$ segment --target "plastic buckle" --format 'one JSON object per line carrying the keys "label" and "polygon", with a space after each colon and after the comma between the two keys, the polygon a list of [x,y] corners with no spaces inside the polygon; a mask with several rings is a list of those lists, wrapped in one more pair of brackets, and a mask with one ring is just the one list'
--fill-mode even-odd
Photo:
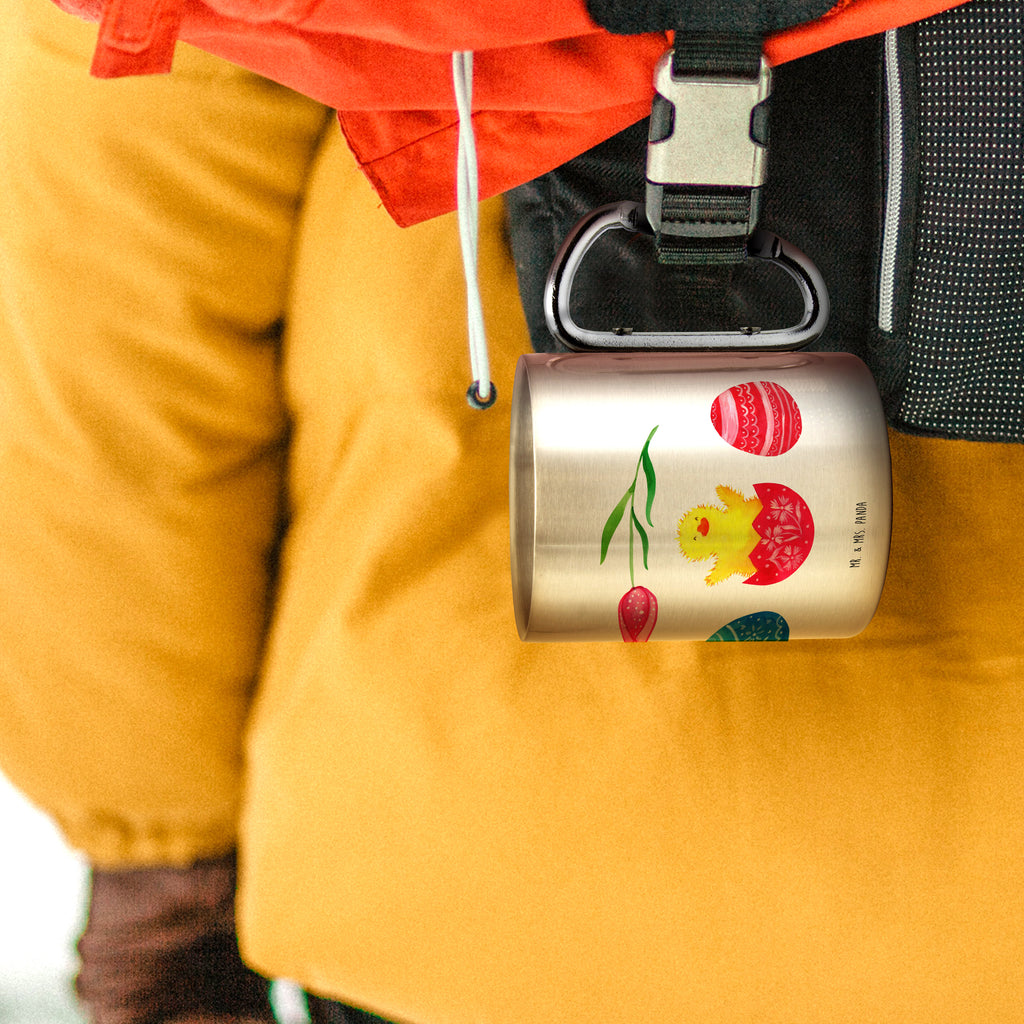
{"label": "plastic buckle", "polygon": [[657,94],[652,115],[652,136],[647,149],[646,215],[655,232],[698,237],[719,237],[737,234],[735,222],[663,219],[662,210],[665,186],[742,188],[753,191],[750,221],[740,233],[750,234],[756,220],[756,191],[764,181],[767,138],[766,102],[771,92],[771,67],[762,56],[758,78],[748,79],[673,75],[673,50],[662,56],[655,70],[654,85]]}
{"label": "plastic buckle", "polygon": [[796,248],[768,231],[758,230],[747,240],[747,257],[769,261],[787,273],[797,284],[804,306],[802,320],[789,328],[763,330],[754,327],[722,332],[646,332],[619,327],[601,331],[582,328],[573,319],[570,310],[573,281],[588,251],[602,234],[613,229],[645,234],[651,232],[641,204],[623,202],[599,208],[580,221],[565,240],[550,269],[545,288],[544,311],[548,329],[571,349],[578,351],[660,351],[685,349],[706,350],[788,350],[802,347],[818,337],[827,324],[830,308],[827,290],[823,279],[811,260]]}

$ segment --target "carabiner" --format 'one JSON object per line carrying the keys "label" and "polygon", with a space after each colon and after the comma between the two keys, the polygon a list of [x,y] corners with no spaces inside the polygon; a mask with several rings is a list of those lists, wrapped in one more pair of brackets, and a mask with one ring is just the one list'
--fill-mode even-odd
{"label": "carabiner", "polygon": [[769,261],[777,265],[797,283],[805,308],[801,320],[791,327],[765,330],[753,328],[719,332],[646,332],[616,328],[605,332],[581,328],[571,316],[570,303],[573,282],[587,252],[604,233],[613,230],[652,234],[642,203],[622,202],[598,208],[579,222],[569,234],[557,255],[547,277],[544,299],[545,318],[550,332],[575,351],[757,350],[780,351],[802,348],[822,333],[829,318],[829,300],[824,280],[810,259],[794,246],[765,230],[755,231],[748,241],[748,257]]}

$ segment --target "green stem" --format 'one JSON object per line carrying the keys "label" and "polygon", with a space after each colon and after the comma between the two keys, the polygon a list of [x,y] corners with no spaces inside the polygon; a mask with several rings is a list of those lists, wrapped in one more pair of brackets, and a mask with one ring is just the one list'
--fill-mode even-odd
{"label": "green stem", "polygon": [[[654,435],[658,429],[657,424],[649,434],[641,450],[637,463],[631,488],[629,535],[629,565],[631,588],[635,588],[634,561],[634,525],[637,521],[635,510],[636,487],[640,471]],[[650,479],[647,484],[650,488]]]}
{"label": "green stem", "polygon": [[641,450],[637,463],[631,490],[629,534],[629,565],[631,589],[635,587],[634,566],[634,525],[637,521],[635,510],[636,487],[643,461],[648,452],[650,443],[659,428],[657,424],[650,432]]}
{"label": "green stem", "polygon": [[649,525],[654,525],[651,521],[651,509],[655,492],[654,470],[649,457],[649,445],[659,426],[655,426],[648,435],[637,461],[632,482],[606,521],[602,534],[601,551],[601,563],[603,564],[612,538],[618,527],[625,512],[627,500],[629,504],[629,568],[631,588],[635,588],[635,542],[634,533],[639,531],[644,548],[644,562],[647,563],[648,539],[635,512],[636,489],[641,469],[644,470],[647,483],[647,490],[645,514]]}
{"label": "green stem", "polygon": [[629,570],[631,589],[635,587],[634,566],[634,534],[633,523],[634,509],[633,502],[631,499],[630,510],[629,539]]}

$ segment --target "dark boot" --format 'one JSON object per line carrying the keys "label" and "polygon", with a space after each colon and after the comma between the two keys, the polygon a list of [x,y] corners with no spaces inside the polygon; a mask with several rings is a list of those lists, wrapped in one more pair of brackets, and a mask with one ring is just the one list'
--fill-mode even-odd
{"label": "dark boot", "polygon": [[240,959],[235,929],[236,862],[234,854],[199,862],[187,868],[151,868],[92,872],[89,916],[78,946],[81,962],[75,988],[89,1024],[236,1024],[273,1021],[266,980],[247,968]]}

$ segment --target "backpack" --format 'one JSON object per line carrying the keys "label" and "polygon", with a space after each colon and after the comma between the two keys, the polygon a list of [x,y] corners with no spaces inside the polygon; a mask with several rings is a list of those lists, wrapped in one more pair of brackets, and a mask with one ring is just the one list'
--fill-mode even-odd
{"label": "backpack", "polygon": [[[973,0],[919,22],[825,50],[776,67],[771,105],[771,133],[759,223],[809,255],[823,275],[831,298],[832,318],[811,348],[852,352],[864,360],[875,375],[891,426],[915,434],[995,442],[1024,442],[1024,159],[1024,10],[1016,0]],[[652,258],[649,241],[615,231],[590,260],[573,297],[582,322],[601,324],[642,323],[649,328],[711,329],[745,323],[792,322],[792,300],[762,267],[662,267]],[[544,324],[541,299],[548,267],[573,223],[596,207],[623,199],[643,202],[647,123],[643,121],[552,172],[508,193],[511,238],[533,346],[544,352],[559,349]]]}

